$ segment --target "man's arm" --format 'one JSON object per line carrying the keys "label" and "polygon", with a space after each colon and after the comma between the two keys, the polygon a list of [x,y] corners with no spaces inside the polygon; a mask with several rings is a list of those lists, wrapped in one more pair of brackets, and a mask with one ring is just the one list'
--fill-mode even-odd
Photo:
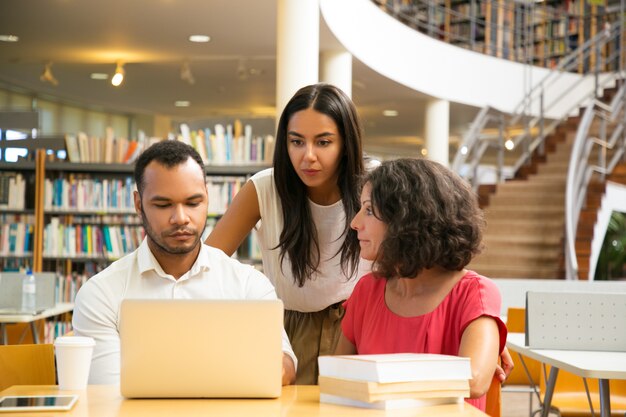
{"label": "man's arm", "polygon": [[96,343],[94,348],[90,370],[89,384],[119,384],[120,360],[120,343],[117,325],[117,303],[109,293],[99,286],[93,277],[80,290],[76,297],[72,323],[75,335],[92,337]]}
{"label": "man's arm", "polygon": [[[274,288],[267,277],[260,272],[250,267],[246,267],[246,271],[249,273],[246,298],[249,299],[278,299]],[[282,334],[283,368],[282,384],[286,385],[294,383],[296,375],[297,365],[297,358],[294,352],[286,332],[283,327]]]}

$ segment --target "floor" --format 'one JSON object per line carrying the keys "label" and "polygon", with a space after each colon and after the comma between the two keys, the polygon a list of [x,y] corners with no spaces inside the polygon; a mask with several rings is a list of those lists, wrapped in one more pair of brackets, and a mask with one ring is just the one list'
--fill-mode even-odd
{"label": "floor", "polygon": [[[529,417],[529,413],[530,397],[528,392],[512,392],[502,391],[502,417]],[[538,405],[536,398],[533,398],[533,411],[537,409]]]}

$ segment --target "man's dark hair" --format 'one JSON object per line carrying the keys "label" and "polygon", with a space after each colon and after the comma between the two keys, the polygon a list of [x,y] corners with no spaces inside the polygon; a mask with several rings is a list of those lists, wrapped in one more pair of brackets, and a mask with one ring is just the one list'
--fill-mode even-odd
{"label": "man's dark hair", "polygon": [[204,164],[198,152],[191,146],[176,140],[164,140],[154,144],[142,152],[136,162],[134,172],[134,176],[138,191],[141,196],[144,188],[143,182],[145,169],[152,161],[156,161],[167,168],[171,168],[184,163],[190,158],[197,162],[204,175]]}

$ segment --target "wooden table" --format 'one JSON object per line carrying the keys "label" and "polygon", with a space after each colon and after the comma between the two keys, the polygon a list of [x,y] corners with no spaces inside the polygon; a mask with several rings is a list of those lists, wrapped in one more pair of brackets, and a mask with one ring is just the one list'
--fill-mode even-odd
{"label": "wooden table", "polygon": [[39,336],[35,324],[37,320],[43,319],[63,314],[72,311],[74,307],[74,303],[57,303],[54,307],[47,309],[35,314],[0,314],[0,335],[2,338],[2,343],[6,345],[8,342],[6,327],[7,324],[18,323],[30,323],[34,343],[39,343]]}
{"label": "wooden table", "polygon": [[319,403],[319,386],[288,386],[283,388],[282,396],[277,399],[125,399],[121,396],[117,385],[91,385],[84,391],[60,391],[57,386],[14,386],[0,392],[0,396],[13,395],[36,395],[77,393],[81,397],[70,412],[2,413],[3,417],[48,417],[52,416],[81,417],[149,417],[192,416],[205,417],[209,416],[232,417],[280,417],[373,416],[424,417],[428,416],[447,417],[487,417],[484,413],[466,403],[435,406],[388,411],[347,407]]}
{"label": "wooden table", "polygon": [[508,333],[507,344],[508,349],[543,363],[551,365],[550,373],[547,381],[542,412],[542,417],[547,417],[550,409],[553,394],[559,368],[584,378],[595,378],[599,380],[600,403],[600,416],[605,417],[610,417],[610,401],[609,380],[614,379],[626,380],[626,352],[588,351],[540,349],[531,349],[525,345],[525,335],[521,333]]}

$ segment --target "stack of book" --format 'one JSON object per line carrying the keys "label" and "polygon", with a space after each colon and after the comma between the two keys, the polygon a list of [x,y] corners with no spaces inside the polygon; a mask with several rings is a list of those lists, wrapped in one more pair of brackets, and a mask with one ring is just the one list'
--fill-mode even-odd
{"label": "stack of book", "polygon": [[319,373],[320,402],[368,408],[393,409],[456,403],[461,403],[465,397],[469,397],[469,381],[471,377],[470,359],[445,355],[404,353],[397,354],[328,356],[318,357]]}

